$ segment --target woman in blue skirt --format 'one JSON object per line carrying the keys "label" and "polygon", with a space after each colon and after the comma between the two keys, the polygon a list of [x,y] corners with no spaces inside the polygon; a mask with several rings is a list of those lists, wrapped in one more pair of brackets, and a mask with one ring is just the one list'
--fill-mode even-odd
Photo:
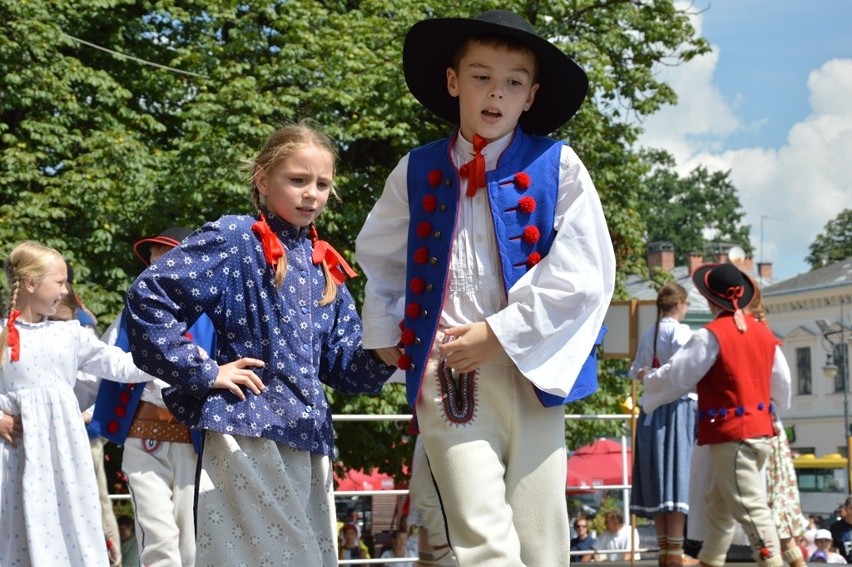
{"label": "woman in blue skirt", "polygon": [[[660,407],[648,414],[642,411],[638,417],[630,510],[638,516],[653,518],[659,547],[659,566],[680,566],[691,559],[683,555],[684,530],[688,506],[691,453],[695,442],[696,403],[694,393]],[[668,361],[688,340],[692,333],[689,327],[682,323],[688,308],[688,294],[682,286],[671,282],[660,289],[657,299],[657,320],[642,336],[629,375],[635,379],[637,371],[644,367],[658,367]]]}

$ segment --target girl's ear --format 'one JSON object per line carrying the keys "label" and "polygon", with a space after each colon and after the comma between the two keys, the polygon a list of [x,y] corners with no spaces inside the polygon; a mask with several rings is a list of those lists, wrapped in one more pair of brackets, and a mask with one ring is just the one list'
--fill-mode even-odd
{"label": "girl's ear", "polygon": [[21,280],[22,288],[29,293],[35,293],[37,286],[36,282],[30,278],[26,278]]}
{"label": "girl's ear", "polygon": [[268,196],[268,191],[266,185],[266,177],[265,170],[258,164],[255,169],[254,176],[255,185],[257,186],[259,194],[264,197]]}

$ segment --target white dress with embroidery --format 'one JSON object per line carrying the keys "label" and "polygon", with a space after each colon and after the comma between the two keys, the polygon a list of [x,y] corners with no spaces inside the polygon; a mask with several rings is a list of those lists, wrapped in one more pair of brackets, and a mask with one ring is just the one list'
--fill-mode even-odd
{"label": "white dress with embroidery", "polygon": [[47,321],[33,324],[17,320],[16,325],[20,338],[20,360],[11,362],[9,347],[1,352],[4,362],[0,369],[0,409],[8,415],[21,415],[24,434],[15,448],[0,439],[0,566],[69,566],[92,567],[109,565],[101,520],[100,505],[89,442],[74,389],[80,371],[127,382],[144,382],[151,378],[134,366],[130,355],[103,343],[76,322]]}

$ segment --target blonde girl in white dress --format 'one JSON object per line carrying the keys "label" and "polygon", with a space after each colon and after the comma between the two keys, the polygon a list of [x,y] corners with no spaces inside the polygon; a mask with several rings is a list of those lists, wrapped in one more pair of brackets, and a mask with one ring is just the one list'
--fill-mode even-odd
{"label": "blonde girl in white dress", "polygon": [[67,268],[62,256],[55,250],[29,240],[14,248],[5,262],[9,298],[7,318],[3,320],[0,335],[0,565],[92,567],[109,565],[102,523],[99,497],[88,438],[73,389],[81,371],[125,382],[145,382],[151,378],[133,366],[131,355],[100,341],[75,321],[50,321],[66,293]]}

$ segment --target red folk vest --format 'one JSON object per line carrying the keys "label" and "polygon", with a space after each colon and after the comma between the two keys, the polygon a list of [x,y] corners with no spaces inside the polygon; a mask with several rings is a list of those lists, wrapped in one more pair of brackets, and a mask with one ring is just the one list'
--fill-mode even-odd
{"label": "red folk vest", "polygon": [[775,435],[770,396],[771,373],[778,341],[766,325],[757,323],[749,317],[747,332],[741,333],[737,330],[731,313],[724,313],[705,326],[718,340],[720,349],[718,359],[698,384],[698,424],[697,441],[699,445],[719,443]]}

